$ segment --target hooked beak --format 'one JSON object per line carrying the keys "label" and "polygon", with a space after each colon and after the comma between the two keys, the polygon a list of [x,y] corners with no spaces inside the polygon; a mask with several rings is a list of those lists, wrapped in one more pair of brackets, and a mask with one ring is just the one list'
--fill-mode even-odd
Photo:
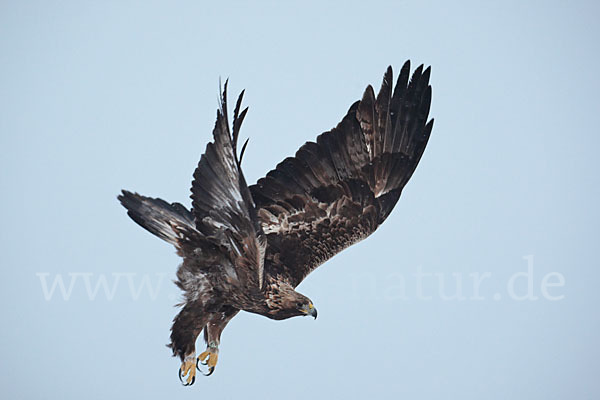
{"label": "hooked beak", "polygon": [[315,320],[317,317],[317,311],[312,302],[307,305],[304,306],[301,310],[304,314],[308,316],[309,315],[313,317]]}

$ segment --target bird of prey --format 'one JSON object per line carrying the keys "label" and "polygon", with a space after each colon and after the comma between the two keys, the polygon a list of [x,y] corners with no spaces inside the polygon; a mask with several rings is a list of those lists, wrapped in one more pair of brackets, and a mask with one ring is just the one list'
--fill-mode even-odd
{"label": "bird of prey", "polygon": [[[183,260],[177,271],[176,285],[184,292],[183,306],[172,323],[170,348],[182,360],[179,376],[185,386],[194,384],[198,363],[206,365],[210,376],[217,363],[221,334],[228,323],[240,310],[280,320],[296,316],[317,316],[317,310],[310,298],[294,290],[307,275],[337,253],[372,234],[388,217],[421,159],[433,126],[433,119],[428,121],[431,100],[430,69],[419,66],[410,77],[410,61],[403,65],[394,87],[392,68],[388,66],[378,95],[369,84],[360,100],[354,103],[337,127],[318,136],[315,142],[307,142],[291,157],[286,158],[254,185],[248,186],[240,166],[247,142],[239,150],[238,139],[247,108],[240,110],[244,91],[239,95],[233,114],[233,124],[228,123],[227,82],[222,92],[212,141],[207,146],[193,175],[191,191],[192,208],[124,190],[118,198],[133,220],[148,231],[173,245]],[[196,358],[195,342],[202,331],[207,348]]]}

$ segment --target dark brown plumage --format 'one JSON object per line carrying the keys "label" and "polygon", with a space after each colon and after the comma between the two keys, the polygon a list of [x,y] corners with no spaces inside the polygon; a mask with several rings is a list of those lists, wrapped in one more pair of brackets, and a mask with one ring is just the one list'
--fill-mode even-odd
{"label": "dark brown plumage", "polygon": [[217,359],[220,336],[227,323],[241,310],[260,314],[273,319],[283,319],[300,315],[317,315],[312,302],[294,289],[311,271],[345,248],[369,236],[389,215],[420,160],[432,130],[433,120],[427,121],[431,99],[430,68],[417,67],[409,81],[410,64],[406,61],[394,88],[391,67],[386,71],[378,96],[369,85],[361,100],[353,104],[338,126],[302,146],[293,157],[287,158],[254,185],[248,187],[241,169],[241,159],[246,146],[239,152],[237,146],[239,131],[247,109],[240,111],[243,91],[236,103],[231,131],[227,111],[227,82],[224,89],[213,134],[215,140],[208,144],[195,172],[192,187],[192,212],[177,202],[172,204],[125,191],[118,197],[132,219],[150,232],[174,245],[184,260],[177,273],[177,284],[185,293],[185,304],[173,323],[170,346],[183,362],[181,371],[188,385],[195,380],[195,340],[203,330],[208,349],[198,359],[207,363],[211,374]]}

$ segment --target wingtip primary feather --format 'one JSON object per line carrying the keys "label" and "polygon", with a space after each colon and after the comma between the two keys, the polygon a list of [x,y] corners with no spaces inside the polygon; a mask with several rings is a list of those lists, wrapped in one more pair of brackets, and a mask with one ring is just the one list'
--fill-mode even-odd
{"label": "wingtip primary feather", "polygon": [[247,138],[242,147],[239,158],[239,162],[241,165],[243,157],[248,143],[249,142],[249,138]]}
{"label": "wingtip primary feather", "polygon": [[[238,155],[238,143],[241,126],[248,112],[248,107],[246,107],[240,112],[245,91],[245,89],[241,91],[238,96],[234,110],[233,121],[232,127],[229,125],[228,116],[228,112],[227,95],[229,78],[227,78],[223,86],[219,82],[220,94],[220,100],[215,129],[212,134],[222,133],[220,134],[226,133],[227,138],[230,142],[233,149],[235,159],[238,164],[241,163],[241,153]],[[224,125],[219,127],[219,124],[223,124]],[[214,140],[217,140],[216,135]],[[221,128],[218,131],[217,128]]]}
{"label": "wingtip primary feather", "polygon": [[393,76],[393,69],[391,65],[388,65],[388,66],[384,75],[384,79],[386,76],[390,76],[391,79]]}

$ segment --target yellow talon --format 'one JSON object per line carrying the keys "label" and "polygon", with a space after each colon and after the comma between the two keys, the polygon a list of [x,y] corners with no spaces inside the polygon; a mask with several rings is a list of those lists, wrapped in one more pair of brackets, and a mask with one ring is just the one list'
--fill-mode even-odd
{"label": "yellow talon", "polygon": [[203,352],[198,356],[198,360],[201,362],[204,362],[208,356],[209,357],[210,357],[210,353],[209,350],[207,350]]}
{"label": "yellow talon", "polygon": [[218,354],[216,353],[211,353],[208,360],[207,365],[209,368],[213,368],[216,366],[218,359]]}
{"label": "yellow talon", "polygon": [[195,381],[196,369],[196,365],[195,356],[187,356],[181,366],[179,374],[180,378],[183,384],[183,378],[187,376],[185,386],[191,386]]}
{"label": "yellow talon", "polygon": [[218,349],[216,346],[212,347],[209,346],[209,348],[198,356],[198,361],[209,368],[209,373],[204,375],[209,375],[213,372],[218,361]]}

